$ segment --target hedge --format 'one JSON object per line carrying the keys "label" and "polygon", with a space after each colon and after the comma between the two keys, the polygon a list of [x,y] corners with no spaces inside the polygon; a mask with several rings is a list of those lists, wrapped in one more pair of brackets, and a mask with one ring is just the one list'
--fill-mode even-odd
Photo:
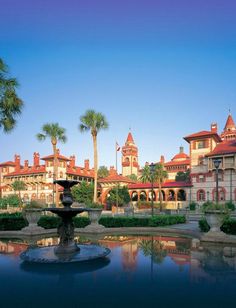
{"label": "hedge", "polygon": [[[164,226],[181,223],[185,223],[185,216],[179,215],[161,215],[147,218],[129,217],[101,217],[99,223],[107,228],[120,227],[153,227]],[[15,214],[0,214],[0,230],[19,230],[28,225],[20,212]],[[42,216],[39,221],[38,225],[46,229],[56,228],[60,221],[60,217],[50,216]],[[83,228],[89,224],[89,218],[85,217],[77,217],[73,219],[76,228]]]}
{"label": "hedge", "polygon": [[[236,235],[236,219],[229,218],[227,219],[226,219],[221,228],[222,231],[228,234]],[[211,229],[210,228],[206,220],[206,219],[202,218],[204,219],[199,220],[199,227],[202,232],[207,232]]]}

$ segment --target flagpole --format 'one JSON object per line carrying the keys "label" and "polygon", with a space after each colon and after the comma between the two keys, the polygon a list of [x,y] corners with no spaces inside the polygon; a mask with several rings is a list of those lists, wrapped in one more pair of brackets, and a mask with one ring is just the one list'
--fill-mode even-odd
{"label": "flagpole", "polygon": [[[116,208],[118,214],[118,185],[116,185]],[[118,166],[117,159],[117,151],[118,153],[117,148],[117,141],[115,147],[116,155],[116,171],[118,175],[118,169],[117,168],[118,168],[117,164]]]}

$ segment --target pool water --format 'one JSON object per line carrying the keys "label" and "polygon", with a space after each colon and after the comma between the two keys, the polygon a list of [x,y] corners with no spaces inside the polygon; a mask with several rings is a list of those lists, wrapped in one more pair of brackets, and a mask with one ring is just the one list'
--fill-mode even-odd
{"label": "pool water", "polygon": [[[0,307],[89,307],[225,307],[229,305],[236,308],[236,258],[234,253],[225,255],[223,246],[208,246],[193,250],[191,246],[191,239],[178,237],[148,236],[107,236],[99,240],[99,244],[108,247],[111,251],[109,256],[100,260],[75,264],[33,264],[22,262],[18,255],[28,247],[28,242],[21,240],[0,240]],[[59,240],[55,238],[38,240],[37,245],[55,245]],[[91,240],[83,238],[77,240],[88,244]]]}

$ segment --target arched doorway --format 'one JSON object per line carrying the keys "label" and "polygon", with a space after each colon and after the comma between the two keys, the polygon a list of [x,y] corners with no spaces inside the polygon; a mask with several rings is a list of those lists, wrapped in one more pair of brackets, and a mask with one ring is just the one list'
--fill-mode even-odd
{"label": "arched doorway", "polygon": [[147,195],[145,191],[141,191],[140,194],[140,201],[147,201]]}
{"label": "arched doorway", "polygon": [[135,190],[133,193],[132,191],[131,197],[131,201],[135,201],[133,202],[138,201],[138,194]]}
{"label": "arched doorway", "polygon": [[167,201],[175,201],[175,194],[174,190],[169,190],[168,192],[168,196]]}
{"label": "arched doorway", "polygon": [[181,188],[178,192],[177,196],[177,200],[180,201],[186,201],[186,192],[182,189]]}
{"label": "arched doorway", "polygon": [[[152,201],[152,191],[149,191],[148,196],[148,200],[151,201]],[[156,201],[156,194],[154,190],[153,193],[153,201]]]}

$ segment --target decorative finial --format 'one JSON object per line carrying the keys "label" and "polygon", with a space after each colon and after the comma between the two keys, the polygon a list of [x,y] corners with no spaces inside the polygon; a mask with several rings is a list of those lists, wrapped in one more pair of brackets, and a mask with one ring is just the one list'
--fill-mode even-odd
{"label": "decorative finial", "polygon": [[231,109],[229,107],[229,115],[231,115]]}

